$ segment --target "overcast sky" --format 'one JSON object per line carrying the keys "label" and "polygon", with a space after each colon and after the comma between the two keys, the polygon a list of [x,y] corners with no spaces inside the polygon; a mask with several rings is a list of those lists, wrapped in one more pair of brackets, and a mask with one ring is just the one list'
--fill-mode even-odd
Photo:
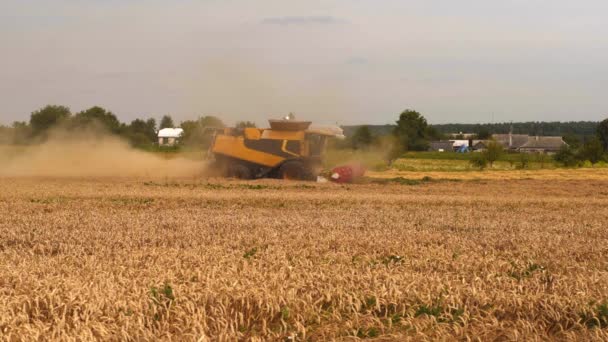
{"label": "overcast sky", "polygon": [[263,124],[266,118],[293,112],[301,119],[309,119],[325,124],[392,123],[403,109],[412,108],[422,112],[431,123],[539,120],[600,120],[608,115],[608,0],[338,0],[334,1],[236,0],[1,0],[0,5],[0,124],[29,118],[30,112],[47,104],[65,104],[74,112],[96,105],[110,109],[124,122],[139,117],[157,117],[170,113],[178,121],[204,115],[218,115],[229,123],[245,119]]}

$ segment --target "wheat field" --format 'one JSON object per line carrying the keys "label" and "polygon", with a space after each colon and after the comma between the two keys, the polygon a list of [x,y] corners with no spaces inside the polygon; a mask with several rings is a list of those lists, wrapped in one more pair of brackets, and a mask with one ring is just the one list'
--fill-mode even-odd
{"label": "wheat field", "polygon": [[239,182],[213,179],[149,180],[134,178],[0,178],[0,339],[10,341],[54,340],[189,341],[278,340],[282,341],[369,340],[608,340],[608,181],[600,179],[580,180],[509,180],[435,181],[415,185],[393,184],[341,185],[269,181]]}

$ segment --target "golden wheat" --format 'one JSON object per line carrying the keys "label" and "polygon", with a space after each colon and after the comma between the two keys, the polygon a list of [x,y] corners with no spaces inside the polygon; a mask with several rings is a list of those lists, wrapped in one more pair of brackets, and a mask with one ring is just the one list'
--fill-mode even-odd
{"label": "golden wheat", "polygon": [[499,181],[431,182],[413,186],[393,184],[348,185],[295,183],[172,180],[0,178],[0,337],[5,340],[94,340],[348,340],[367,337],[383,340],[454,340],[608,339],[606,303],[608,296],[608,181],[521,180]]}

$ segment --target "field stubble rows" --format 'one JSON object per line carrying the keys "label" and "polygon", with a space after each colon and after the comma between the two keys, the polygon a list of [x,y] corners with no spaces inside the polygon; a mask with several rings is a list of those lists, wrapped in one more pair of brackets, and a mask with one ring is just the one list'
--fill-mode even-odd
{"label": "field stubble rows", "polygon": [[367,338],[390,339],[527,339],[538,338],[581,339],[608,339],[608,296],[608,193],[597,192],[608,185],[607,181],[496,181],[434,182],[417,185],[350,185],[285,183],[269,181],[242,183],[216,180],[159,182],[130,179],[4,179],[0,179],[0,335],[6,340],[33,339],[193,340],[278,339],[314,340]]}

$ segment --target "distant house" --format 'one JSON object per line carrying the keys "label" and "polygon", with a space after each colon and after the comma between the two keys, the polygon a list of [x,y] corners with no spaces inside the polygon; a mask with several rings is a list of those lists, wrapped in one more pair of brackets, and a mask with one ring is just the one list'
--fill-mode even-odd
{"label": "distant house", "polygon": [[466,133],[461,132],[457,133],[448,133],[447,136],[453,139],[472,139],[478,134],[474,133]]}
{"label": "distant house", "polygon": [[555,153],[560,150],[562,146],[567,145],[560,136],[535,136],[529,138],[527,142],[519,148],[519,151],[525,153]]}
{"label": "distant house", "polygon": [[158,144],[161,146],[172,146],[176,145],[179,141],[183,134],[183,128],[165,128],[158,131]]}
{"label": "distant house", "polygon": [[493,134],[492,139],[494,140],[504,148],[508,150],[515,151],[519,150],[520,147],[527,143],[530,137],[524,134],[514,134],[508,133],[510,134]]}
{"label": "distant house", "polygon": [[516,151],[526,153],[554,153],[559,151],[562,146],[566,144],[560,136],[533,136],[518,134],[496,134],[492,135],[492,138],[506,149],[512,151]]}
{"label": "distant house", "polygon": [[470,141],[465,139],[452,139],[449,141],[453,142],[453,147],[454,151],[458,151],[462,152],[469,147]]}
{"label": "distant house", "polygon": [[486,150],[487,149],[488,141],[486,140],[473,140],[471,149],[475,152],[481,152]]}
{"label": "distant house", "polygon": [[454,150],[454,145],[452,141],[432,141],[428,144],[430,145],[429,150],[429,151],[442,152],[453,152]]}

